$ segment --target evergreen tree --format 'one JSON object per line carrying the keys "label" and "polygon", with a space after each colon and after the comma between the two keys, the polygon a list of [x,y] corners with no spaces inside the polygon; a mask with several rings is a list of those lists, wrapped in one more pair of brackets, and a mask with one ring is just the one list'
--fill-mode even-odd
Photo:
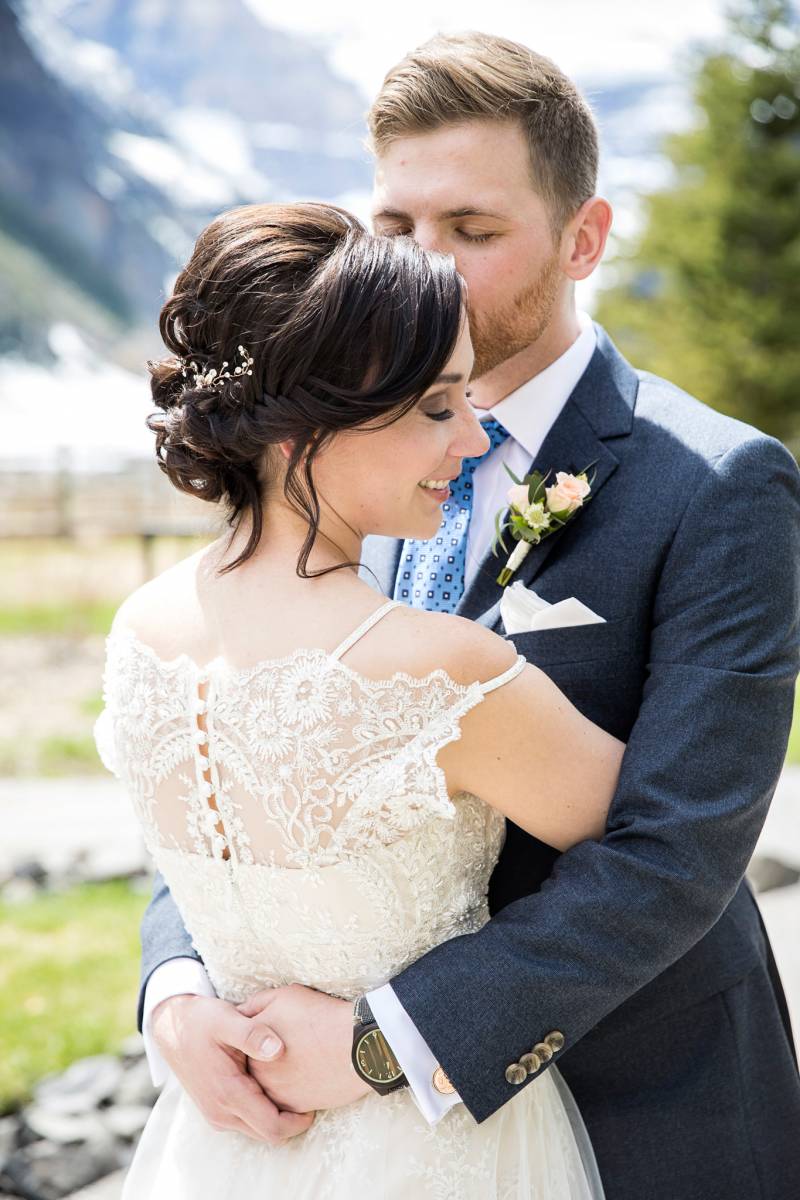
{"label": "evergreen tree", "polygon": [[693,93],[698,117],[689,131],[669,136],[665,148],[675,169],[671,186],[645,198],[643,230],[614,259],[619,282],[600,295],[597,314],[635,364],[666,377],[722,411],[748,421],[785,441],[797,453],[800,448],[800,19],[792,5],[781,0],[748,0],[729,15],[729,36],[723,50],[708,55],[697,67]]}

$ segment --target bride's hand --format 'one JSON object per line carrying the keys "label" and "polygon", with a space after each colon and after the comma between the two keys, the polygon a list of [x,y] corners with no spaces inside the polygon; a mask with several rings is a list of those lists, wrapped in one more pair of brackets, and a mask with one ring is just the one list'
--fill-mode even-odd
{"label": "bride's hand", "polygon": [[285,1046],[285,1052],[269,1062],[247,1059],[250,1073],[274,1102],[281,1108],[298,1112],[339,1107],[354,1102],[373,1090],[358,1076],[352,1065],[353,1003],[298,984],[288,986],[261,990],[236,1007],[239,1013],[252,1019],[262,1030],[274,1033]]}
{"label": "bride's hand", "polygon": [[166,998],[152,1012],[151,1027],[156,1044],[183,1087],[211,1125],[218,1130],[235,1130],[271,1144],[277,1144],[306,1131],[315,1119],[313,1111],[284,1111],[266,1095],[247,1069],[247,1063],[255,1061],[252,1056],[279,1058],[285,1051],[280,1039],[265,1047],[266,1032],[263,1025],[244,1016],[232,1004],[220,999],[187,994]]}

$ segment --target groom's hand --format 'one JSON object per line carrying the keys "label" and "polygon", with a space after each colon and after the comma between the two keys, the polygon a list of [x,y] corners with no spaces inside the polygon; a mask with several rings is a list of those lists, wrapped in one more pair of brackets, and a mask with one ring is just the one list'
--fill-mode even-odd
{"label": "groom's hand", "polygon": [[356,1101],[373,1090],[358,1076],[352,1065],[353,1002],[335,998],[311,988],[295,984],[288,986],[261,990],[236,1007],[238,1012],[253,1019],[262,1032],[273,1032],[285,1046],[285,1052],[269,1062],[249,1060],[248,1066],[251,1074],[279,1108],[301,1111],[334,1108]]}
{"label": "groom's hand", "polygon": [[181,1084],[210,1124],[217,1130],[235,1130],[271,1144],[277,1144],[308,1129],[314,1118],[314,1111],[288,1110],[265,1095],[258,1083],[248,1072],[248,1063],[274,1061],[284,1055],[284,1044],[260,1023],[249,1019],[236,1010],[235,1006],[223,1000],[193,995],[178,995],[164,1000],[152,1011],[151,1028],[159,1049]]}

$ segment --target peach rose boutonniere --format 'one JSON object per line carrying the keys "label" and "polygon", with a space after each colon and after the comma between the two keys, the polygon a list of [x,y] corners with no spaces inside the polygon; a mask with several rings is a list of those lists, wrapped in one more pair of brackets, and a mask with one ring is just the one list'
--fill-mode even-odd
{"label": "peach rose boutonniere", "polygon": [[545,475],[537,471],[519,480],[504,462],[505,469],[514,482],[507,494],[510,517],[501,527],[500,518],[505,509],[498,510],[495,519],[496,534],[491,551],[496,557],[498,543],[507,554],[508,549],[502,537],[506,529],[517,543],[496,581],[505,587],[532,547],[568,523],[591,498],[591,483],[587,477],[593,463],[577,475],[557,471],[554,485],[546,486],[552,472]]}

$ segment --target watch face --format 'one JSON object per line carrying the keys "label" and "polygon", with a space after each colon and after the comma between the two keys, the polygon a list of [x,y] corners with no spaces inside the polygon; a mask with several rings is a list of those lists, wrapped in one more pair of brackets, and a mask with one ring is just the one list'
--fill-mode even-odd
{"label": "watch face", "polygon": [[379,1028],[365,1033],[358,1041],[355,1055],[359,1069],[367,1080],[377,1083],[393,1083],[403,1075],[403,1071],[394,1056]]}

